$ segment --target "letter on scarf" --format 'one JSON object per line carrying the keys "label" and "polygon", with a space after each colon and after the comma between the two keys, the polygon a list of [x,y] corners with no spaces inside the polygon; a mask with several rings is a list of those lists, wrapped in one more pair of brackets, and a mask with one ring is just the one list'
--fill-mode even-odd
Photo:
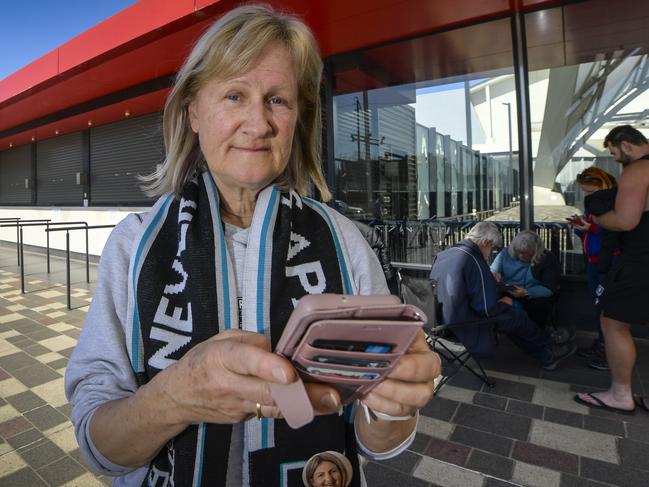
{"label": "letter on scarf", "polygon": [[[299,277],[300,283],[306,292],[310,294],[322,294],[326,287],[326,281],[321,263],[318,261],[293,266],[286,266],[286,277]],[[315,278],[315,283],[311,284],[309,280],[309,273]]]}

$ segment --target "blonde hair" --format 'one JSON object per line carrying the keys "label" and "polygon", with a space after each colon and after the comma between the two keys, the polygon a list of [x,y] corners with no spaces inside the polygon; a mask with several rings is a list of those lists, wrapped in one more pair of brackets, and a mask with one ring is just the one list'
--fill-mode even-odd
{"label": "blonde hair", "polygon": [[227,80],[250,70],[263,51],[271,44],[278,43],[286,48],[292,56],[298,83],[298,115],[291,152],[286,170],[273,183],[282,190],[294,190],[304,197],[309,193],[311,182],[318,189],[323,200],[328,201],[331,197],[321,167],[321,124],[320,82],[322,73],[322,63],[315,40],[310,30],[303,22],[292,16],[278,13],[267,6],[251,5],[233,9],[215,22],[197,42],[177,75],[175,84],[166,101],[163,116],[163,133],[166,152],[165,162],[154,172],[142,178],[145,192],[152,197],[172,191],[178,197],[185,184],[205,166],[205,160],[200,148],[197,135],[191,130],[188,107],[204,84],[211,79]]}
{"label": "blonde hair", "polygon": [[[303,475],[303,479],[306,487],[313,487],[313,477],[318,466],[325,461],[332,463],[338,468],[341,476],[341,483],[344,487],[348,486],[351,481],[350,472],[351,474],[351,465],[348,459],[344,455],[334,451],[325,451],[312,456],[308,461],[304,468]],[[344,462],[348,463],[345,465],[342,463]]]}

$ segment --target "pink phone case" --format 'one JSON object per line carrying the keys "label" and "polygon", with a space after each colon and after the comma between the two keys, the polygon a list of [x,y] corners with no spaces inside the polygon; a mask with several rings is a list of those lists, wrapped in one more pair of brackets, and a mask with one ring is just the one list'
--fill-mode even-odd
{"label": "pink phone case", "polygon": [[[313,410],[301,379],[328,383],[339,389],[344,405],[364,395],[386,378],[398,360],[408,349],[426,322],[426,315],[415,306],[402,304],[396,296],[386,295],[358,296],[326,294],[322,295],[309,295],[302,298],[293,312],[277,345],[276,352],[292,360],[300,376],[300,380],[288,385],[270,385],[274,399],[290,426],[296,429],[313,420]],[[348,351],[313,347],[315,340],[341,340],[354,342],[386,344],[391,350],[387,353],[373,353],[362,351]],[[319,361],[315,358],[324,356],[333,361],[339,360],[344,362],[371,361],[367,367]]]}

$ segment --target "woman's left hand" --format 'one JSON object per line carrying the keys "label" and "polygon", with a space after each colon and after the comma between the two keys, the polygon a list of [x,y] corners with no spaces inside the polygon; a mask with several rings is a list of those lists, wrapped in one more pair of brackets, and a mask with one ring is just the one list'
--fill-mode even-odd
{"label": "woman's left hand", "polygon": [[509,294],[518,299],[526,297],[528,293],[526,289],[521,287],[516,286],[516,290],[509,291]]}
{"label": "woman's left hand", "polygon": [[399,360],[395,367],[385,380],[364,397],[361,402],[374,411],[383,413],[393,416],[405,416],[412,415],[419,409],[425,406],[432,398],[434,386],[432,381],[441,374],[441,361],[438,355],[430,350],[426,342],[425,335],[422,330],[407,352]]}

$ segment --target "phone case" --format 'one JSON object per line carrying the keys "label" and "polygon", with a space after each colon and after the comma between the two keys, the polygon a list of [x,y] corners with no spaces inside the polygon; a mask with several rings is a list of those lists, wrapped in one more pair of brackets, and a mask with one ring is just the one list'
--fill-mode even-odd
{"label": "phone case", "polygon": [[[324,294],[306,296],[301,299],[292,314],[279,341],[275,351],[291,360],[300,376],[300,380],[290,385],[271,385],[271,391],[276,402],[290,426],[296,428],[308,423],[313,419],[313,410],[301,380],[330,383],[339,391],[344,404],[363,396],[387,377],[400,357],[406,352],[427,320],[425,314],[417,307],[401,303],[396,296],[386,295],[358,296]],[[347,351],[313,347],[315,340],[390,344],[390,353],[373,353],[361,351]],[[313,358],[323,354],[331,358],[342,357],[350,361],[371,359],[388,362],[387,366],[371,367],[318,362]]]}

